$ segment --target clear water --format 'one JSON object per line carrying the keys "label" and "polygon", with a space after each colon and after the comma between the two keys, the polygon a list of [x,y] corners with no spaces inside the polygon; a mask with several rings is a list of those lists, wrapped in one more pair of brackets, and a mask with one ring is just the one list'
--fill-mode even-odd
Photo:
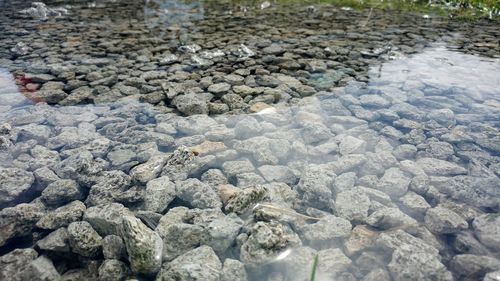
{"label": "clear water", "polygon": [[[262,199],[253,201],[239,215],[244,223],[225,251],[216,251],[221,262],[228,257],[245,263],[249,280],[308,280],[315,254],[319,256],[317,280],[481,280],[486,274],[497,281],[500,267],[498,251],[500,188],[499,174],[500,70],[498,32],[492,23],[461,24],[434,19],[429,21],[410,15],[389,15],[376,12],[366,19],[367,13],[318,5],[313,9],[304,5],[281,6],[273,2],[263,10],[258,2],[232,3],[152,1],[144,3],[96,2],[66,4],[71,16],[44,22],[2,14],[0,44],[5,46],[0,63],[0,120],[23,132],[38,124],[49,129],[49,136],[33,142],[30,134],[22,132],[16,143],[1,152],[2,165],[31,171],[42,166],[57,167],[36,157],[33,147],[38,144],[56,152],[60,160],[89,149],[86,145],[98,139],[108,143],[103,152],[93,151],[94,157],[111,162],[107,169],[131,173],[131,168],[148,161],[151,156],[186,149],[198,151],[190,167],[169,173],[170,179],[196,178],[209,183],[206,176],[218,168],[225,177],[224,181],[241,191],[264,185],[270,193]],[[213,76],[215,81],[222,81],[227,74],[259,64],[283,83],[275,88],[280,94],[280,99],[269,100],[269,94],[256,95],[246,103],[267,102],[266,108],[236,109],[224,114],[186,116],[178,112],[170,100],[148,103],[134,95],[98,102],[89,98],[76,105],[46,105],[28,83],[41,83],[22,79],[45,63],[75,67],[82,80],[89,79],[82,66],[98,72],[114,71],[119,82],[152,70],[165,73],[165,81],[176,75],[195,82],[191,91],[208,92],[199,82],[204,77]],[[258,234],[253,229],[258,221],[281,226],[286,232],[264,234],[279,240],[263,254],[244,249]],[[212,65],[197,65],[192,54],[184,54],[177,48],[197,43],[202,49],[196,53],[223,51],[223,57],[202,59],[211,61]],[[20,41],[26,41],[33,49],[26,56],[8,57],[9,49]],[[41,251],[61,266],[59,274],[70,268],[84,267],[85,263],[69,265],[53,253]],[[1,249],[4,254],[17,247],[26,247],[25,239],[15,238]],[[245,44],[256,56],[231,59],[241,44]],[[162,215],[179,206],[194,208],[193,203],[179,199],[172,202]],[[133,202],[119,201],[137,213],[145,207],[140,198]],[[7,203],[5,207],[35,199],[39,194],[34,192]],[[158,62],[167,54],[179,55],[181,62],[164,65]],[[315,95],[300,98],[299,84],[314,87]],[[492,229],[484,230],[476,223],[490,213]],[[286,50],[265,54],[269,43],[276,43]],[[108,54],[98,47],[108,43],[118,47],[114,54]],[[280,63],[300,60],[306,67],[282,67]],[[235,160],[251,163],[247,168],[232,170]],[[117,63],[89,62],[84,59],[104,57]],[[31,232],[39,239],[49,233],[34,227]],[[22,9],[20,3],[2,2],[10,10]],[[336,225],[332,230],[332,215],[351,226]],[[432,210],[447,209],[446,215],[432,217]],[[222,185],[211,184],[212,192],[221,193]],[[195,146],[213,141],[207,150]],[[133,187],[144,192],[145,183],[138,183]],[[131,151],[135,156],[120,155]],[[190,87],[189,81],[179,86]],[[139,275],[135,278],[155,279]]]}

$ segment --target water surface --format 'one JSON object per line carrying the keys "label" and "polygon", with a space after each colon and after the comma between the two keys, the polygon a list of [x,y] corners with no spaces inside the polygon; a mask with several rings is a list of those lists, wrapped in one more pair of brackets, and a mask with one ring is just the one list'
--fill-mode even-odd
{"label": "water surface", "polygon": [[[1,254],[8,255],[13,249],[30,247],[49,258],[64,280],[105,278],[106,274],[150,280],[170,280],[184,274],[201,276],[197,280],[237,279],[237,272],[246,272],[248,280],[308,280],[315,254],[319,256],[318,280],[483,280],[496,280],[500,266],[498,252],[500,191],[499,170],[500,52],[498,26],[491,22],[461,23],[435,17],[428,19],[413,14],[360,11],[327,5],[282,5],[271,1],[269,7],[259,2],[155,1],[47,2],[48,7],[65,7],[68,13],[42,20],[16,13],[30,4],[7,0],[0,3],[0,98],[2,187],[0,205]],[[162,270],[138,274],[128,239],[128,255],[118,257],[121,268],[104,256],[99,243],[96,256],[83,256],[72,243],[69,251],[40,244],[51,232],[67,228],[71,221],[89,220],[102,239],[109,234],[82,214],[57,227],[48,227],[39,221],[55,217],[59,207],[80,199],[87,208],[113,203],[123,204],[163,240]],[[78,195],[47,195],[47,186],[62,179],[76,182]],[[19,208],[26,202],[38,210],[29,217]],[[152,182],[170,183],[155,193]],[[30,259],[20,263],[20,272],[29,266]],[[175,193],[169,201],[162,197],[168,192]]]}

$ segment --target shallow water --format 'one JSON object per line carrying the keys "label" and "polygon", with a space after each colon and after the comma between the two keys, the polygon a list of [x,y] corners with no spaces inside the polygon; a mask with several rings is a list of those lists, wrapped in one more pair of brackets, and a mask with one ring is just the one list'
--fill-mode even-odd
{"label": "shallow water", "polygon": [[[0,15],[0,80],[1,160],[0,223],[2,266],[16,260],[17,268],[0,269],[0,275],[27,280],[46,270],[53,280],[83,280],[127,277],[148,280],[246,280],[238,274],[247,275],[248,280],[308,280],[315,255],[319,257],[317,280],[494,280],[499,280],[500,195],[499,166],[500,60],[497,25],[488,22],[460,23],[433,17],[429,20],[415,15],[348,10],[326,5],[280,5],[272,1],[267,9],[258,2],[189,2],[156,0],[144,3],[103,1],[47,3],[49,7],[66,6],[68,14],[42,21],[14,13],[29,6],[13,1],[0,2],[5,7]],[[121,203],[145,224],[131,232],[120,219],[131,215],[125,208],[105,211],[118,217],[119,230],[108,230],[114,219],[97,222],[95,211],[112,202]],[[125,240],[127,255],[113,256],[102,252],[111,233]],[[35,258],[12,258],[11,250],[28,247],[49,258],[56,268]],[[74,233],[74,221],[86,220],[98,232],[94,242]],[[157,254],[139,254],[133,249],[143,241]],[[55,208],[76,204],[75,199],[85,203],[79,211],[70,212]],[[149,264],[162,263],[162,269],[137,265],[149,256]],[[56,189],[63,178],[72,184]],[[163,246],[155,245],[157,234]]]}

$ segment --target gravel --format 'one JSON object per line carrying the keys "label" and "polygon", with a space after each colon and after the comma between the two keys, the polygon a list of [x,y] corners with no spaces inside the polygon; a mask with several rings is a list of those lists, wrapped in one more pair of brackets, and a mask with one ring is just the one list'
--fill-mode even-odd
{"label": "gravel", "polygon": [[[57,7],[14,1],[5,4],[0,14],[0,95],[0,280],[307,280],[316,254],[319,260],[317,280],[493,280],[498,273],[499,227],[498,100],[498,50],[493,47],[500,32],[489,20],[459,24],[453,20],[423,20],[405,12],[395,17],[374,8],[370,21],[360,28],[359,19],[367,17],[364,11],[332,8],[329,4],[310,6],[269,3],[226,5],[211,3],[130,3],[118,6],[99,2],[97,7],[72,2],[67,14]],[[430,44],[439,40],[446,48]]]}

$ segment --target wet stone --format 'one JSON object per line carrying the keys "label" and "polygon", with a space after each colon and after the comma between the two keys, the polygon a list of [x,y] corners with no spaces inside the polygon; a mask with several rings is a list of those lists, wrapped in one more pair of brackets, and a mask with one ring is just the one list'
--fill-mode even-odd
{"label": "wet stone", "polygon": [[121,237],[116,235],[108,235],[103,238],[102,243],[102,247],[103,255],[105,259],[114,259],[119,260],[124,257],[126,256],[126,251],[125,246]]}
{"label": "wet stone", "polygon": [[0,211],[0,246],[6,245],[9,241],[11,239],[18,237],[25,237],[30,235],[36,223],[42,216],[44,212],[44,208],[39,204],[33,203],[29,204],[23,203],[17,205],[14,207],[5,208]]}
{"label": "wet stone", "polygon": [[125,263],[118,260],[108,259],[101,264],[101,265],[98,270],[99,280],[106,281],[117,281],[122,280],[127,277],[130,273],[130,269],[128,267]]}
{"label": "wet stone", "polygon": [[356,225],[352,230],[351,234],[344,244],[345,248],[345,251],[348,256],[352,256],[361,251],[372,246],[376,237],[377,237],[377,232],[373,231],[368,227],[364,225]]}
{"label": "wet stone", "polygon": [[34,177],[30,172],[24,171],[20,169],[14,168],[0,168],[0,204],[9,203],[17,198],[24,192],[30,188],[34,181]]}
{"label": "wet stone", "polygon": [[403,248],[397,248],[392,255],[392,259],[388,266],[389,270],[394,278],[399,279],[424,280],[453,280],[451,272],[441,263],[437,257],[431,254],[423,252],[413,252]]}
{"label": "wet stone", "polygon": [[376,211],[369,216],[366,221],[370,225],[379,228],[384,229],[388,229],[400,226],[413,226],[417,225],[417,221],[403,212],[397,208],[389,208],[385,207]]}
{"label": "wet stone", "polygon": [[370,200],[368,196],[361,190],[353,188],[353,189],[348,190],[338,193],[335,200],[335,210],[337,215],[350,221],[364,221],[368,216],[368,211],[370,207]]}
{"label": "wet stone", "polygon": [[371,107],[376,107],[381,108],[388,107],[390,104],[390,102],[378,95],[363,95],[359,97],[359,99],[360,103],[364,106]]}
{"label": "wet stone", "polygon": [[82,195],[78,185],[75,180],[57,180],[46,187],[42,193],[41,197],[43,201],[50,205],[56,205],[64,203],[75,200],[81,199]]}
{"label": "wet stone", "polygon": [[251,187],[240,190],[230,185],[224,185],[219,188],[218,193],[219,196],[224,205],[224,209],[228,212],[234,212],[240,214],[246,212],[248,209],[253,208],[267,195],[267,190],[265,187],[252,185]]}
{"label": "wet stone", "polygon": [[84,214],[83,220],[89,222],[96,231],[102,236],[110,235],[112,234],[117,235],[120,233],[121,221],[122,216],[132,214],[129,210],[121,204],[117,203],[112,203],[108,204],[100,205],[87,208]]}
{"label": "wet stone", "polygon": [[44,239],[37,241],[37,246],[42,250],[57,252],[70,252],[69,239],[69,234],[66,228],[60,228],[48,234]]}
{"label": "wet stone", "polygon": [[404,144],[397,147],[396,148],[393,152],[394,155],[398,160],[413,159],[417,152],[417,148],[415,146],[407,144]]}
{"label": "wet stone", "polygon": [[51,132],[51,131],[50,127],[43,125],[29,124],[19,128],[18,139],[19,140],[25,140],[32,139],[36,140],[39,144],[43,144],[44,143],[49,139]]}
{"label": "wet stone", "polygon": [[177,182],[176,187],[177,193],[177,197],[189,203],[193,207],[202,209],[207,208],[221,208],[222,204],[216,192],[208,185],[196,179],[189,179],[185,181]]}
{"label": "wet stone", "polygon": [[201,98],[193,94],[189,94],[185,95],[179,96],[173,99],[172,104],[176,106],[177,110],[186,115],[207,114],[209,110],[207,102]]}
{"label": "wet stone", "polygon": [[353,154],[360,153],[364,152],[366,144],[364,141],[354,137],[350,136],[346,136],[341,142],[339,146],[340,153],[344,155],[347,154]]}
{"label": "wet stone", "polygon": [[426,151],[428,153],[433,157],[440,159],[445,160],[449,157],[454,154],[454,149],[452,145],[448,143],[444,142],[431,142],[428,147]]}
{"label": "wet stone", "polygon": [[329,187],[332,182],[332,178],[331,176],[333,173],[326,168],[328,167],[317,165],[311,165],[306,167],[301,176],[299,182],[297,186],[297,190],[304,192],[303,198],[311,203],[312,206],[317,207],[330,207],[330,202],[329,200],[332,196],[332,192]]}
{"label": "wet stone", "polygon": [[168,217],[163,217],[160,221],[155,231],[158,233],[163,240],[163,260],[172,260],[185,252],[195,248],[208,238],[208,234],[202,226],[195,225],[179,222],[173,223],[169,222]]}
{"label": "wet stone", "polygon": [[452,243],[453,249],[457,251],[457,253],[468,254],[483,255],[487,255],[490,251],[484,246],[475,238],[473,234],[465,232],[460,233],[456,234]]}
{"label": "wet stone", "polygon": [[74,201],[70,203],[55,209],[44,214],[36,224],[37,227],[44,229],[55,229],[66,226],[73,222],[77,221],[81,219],[86,209],[85,205],[80,201]]}
{"label": "wet stone", "polygon": [[202,246],[187,252],[169,263],[164,263],[161,270],[158,274],[156,278],[157,281],[175,280],[201,280],[214,281],[219,280],[222,268],[222,264],[213,250],[207,246]]}
{"label": "wet stone", "polygon": [[500,270],[498,270],[496,271],[490,272],[486,274],[483,280],[484,281],[493,281],[499,279],[500,275]]}
{"label": "wet stone", "polygon": [[366,281],[381,281],[381,280],[385,281],[392,280],[389,278],[391,278],[389,274],[386,270],[382,269],[376,269],[371,271],[361,280]]}
{"label": "wet stone", "polygon": [[221,170],[217,169],[210,169],[204,173],[201,177],[201,181],[206,183],[215,188],[219,186],[220,185],[227,184],[227,180]]}
{"label": "wet stone", "polygon": [[144,200],[145,209],[151,211],[155,212],[162,213],[166,210],[168,206],[174,199],[177,193],[176,192],[175,184],[169,180],[170,179],[166,176],[158,178],[149,181],[146,186],[146,191],[145,195]]}
{"label": "wet stone", "polygon": [[0,257],[0,278],[3,280],[17,280],[21,281],[21,273],[29,266],[30,262],[36,259],[38,255],[36,251],[30,248],[26,248],[22,249],[16,249]]}
{"label": "wet stone", "polygon": [[207,244],[209,246],[217,253],[221,255],[227,252],[230,247],[235,243],[236,238],[240,231],[243,225],[243,221],[237,216],[233,214],[234,215],[229,215],[219,219],[215,219],[209,223],[206,228],[209,236]]}
{"label": "wet stone", "polygon": [[296,183],[297,179],[293,172],[289,168],[285,166],[271,165],[265,165],[258,168],[259,171],[267,182],[283,182],[292,185]]}
{"label": "wet stone", "polygon": [[425,213],[425,211],[431,207],[429,203],[421,196],[413,192],[409,192],[399,199],[404,206],[405,207],[412,212],[417,214],[421,214]]}
{"label": "wet stone", "polygon": [[159,271],[161,266],[163,245],[162,241],[159,235],[145,225],[137,218],[130,216],[124,216],[122,220],[121,230],[131,267],[134,272],[144,274],[153,274]]}
{"label": "wet stone", "polygon": [[74,222],[68,225],[68,233],[69,241],[71,248],[72,252],[80,255],[85,257],[94,258],[98,256],[101,250],[102,242],[102,238],[92,227],[88,222],[83,221],[79,222]]}
{"label": "wet stone", "polygon": [[400,169],[396,168],[391,168],[386,170],[383,176],[378,183],[377,188],[381,190],[392,197],[398,197],[405,194],[407,192],[410,182],[410,178],[406,177]]}
{"label": "wet stone", "polygon": [[467,277],[479,279],[483,278],[487,272],[494,271],[500,269],[500,260],[492,257],[486,256],[465,254],[461,255],[457,255],[451,260],[450,267],[456,271],[459,277]]}
{"label": "wet stone", "polygon": [[322,218],[317,222],[306,226],[303,230],[303,236],[307,241],[314,242],[325,242],[330,241],[335,238],[348,237],[351,232],[351,225],[349,221],[345,219],[333,216],[327,216]]}
{"label": "wet stone", "polygon": [[242,173],[253,172],[254,168],[252,164],[249,160],[240,160],[236,161],[228,161],[226,162],[222,165],[223,171],[226,175],[230,177]]}
{"label": "wet stone", "polygon": [[231,87],[231,85],[227,83],[216,83],[218,84],[214,84],[208,87],[208,91],[215,94],[221,94],[225,93],[229,91]]}
{"label": "wet stone", "polygon": [[20,275],[22,280],[50,281],[60,280],[60,275],[54,266],[51,260],[45,256],[41,256],[31,262],[27,267]]}
{"label": "wet stone", "polygon": [[300,239],[289,227],[273,222],[267,223],[261,222],[257,222],[253,227],[250,235],[247,241],[245,241],[240,250],[240,258],[242,262],[254,265],[260,265],[265,264],[276,258],[281,251],[287,247],[300,245]]}
{"label": "wet stone", "polygon": [[248,280],[247,274],[245,269],[244,264],[237,260],[227,258],[224,262],[221,274],[221,281],[244,281]]}
{"label": "wet stone", "polygon": [[495,251],[499,251],[500,217],[498,213],[492,213],[490,214],[485,214],[477,217],[473,220],[472,225],[474,229],[479,240],[486,246],[490,248]]}
{"label": "wet stone", "polygon": [[468,225],[464,219],[454,212],[448,209],[441,207],[435,207],[427,211],[424,220],[427,228],[431,231],[435,233],[441,234],[452,233],[467,229]]}
{"label": "wet stone", "polygon": [[149,159],[146,163],[141,164],[131,169],[130,174],[133,179],[138,181],[142,183],[146,183],[156,178],[160,174],[163,167],[166,162],[166,157],[163,155],[155,155]]}
{"label": "wet stone", "polygon": [[352,262],[342,251],[341,249],[326,249],[317,252],[319,258],[318,267],[319,275],[329,278],[335,279],[340,277],[343,272],[347,271]]}
{"label": "wet stone", "polygon": [[451,176],[465,174],[467,173],[466,169],[454,163],[446,161],[433,158],[422,158],[417,160],[417,164],[429,175],[445,176]]}

